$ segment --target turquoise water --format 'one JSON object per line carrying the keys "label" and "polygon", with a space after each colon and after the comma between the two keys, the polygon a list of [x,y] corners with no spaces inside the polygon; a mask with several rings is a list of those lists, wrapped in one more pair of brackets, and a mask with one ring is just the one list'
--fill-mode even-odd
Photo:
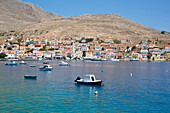
{"label": "turquoise water", "polygon": [[[50,63],[55,69],[51,72],[39,71],[38,67],[42,64],[42,60],[37,62],[28,62],[28,65],[8,66],[3,65],[6,62],[0,62],[0,113],[9,112],[75,112],[83,113],[102,112],[141,112],[139,113],[148,112],[163,112],[167,113],[170,112],[170,63],[168,62],[92,62],[74,61],[70,61],[71,65],[70,67],[66,67],[58,66],[59,61],[51,61]],[[95,74],[97,79],[102,79],[104,82],[104,86],[95,86],[77,85],[73,82],[77,76],[82,76],[88,73]],[[38,75],[37,80],[30,80],[24,79],[24,75],[31,74]],[[29,67],[29,65],[34,65],[36,63],[37,67]],[[93,93],[97,90],[99,93],[97,96]],[[166,72],[167,69],[169,72]],[[129,74],[132,73],[132,76]]]}

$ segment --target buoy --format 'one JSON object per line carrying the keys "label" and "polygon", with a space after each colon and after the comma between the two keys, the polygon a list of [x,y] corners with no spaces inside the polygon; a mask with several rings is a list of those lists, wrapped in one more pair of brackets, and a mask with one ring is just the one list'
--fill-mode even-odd
{"label": "buoy", "polygon": [[132,73],[129,74],[132,76]]}
{"label": "buoy", "polygon": [[165,71],[168,72],[168,70]]}
{"label": "buoy", "polygon": [[104,72],[104,70],[100,70],[103,72]]}
{"label": "buoy", "polygon": [[98,91],[95,91],[95,95],[98,95]]}

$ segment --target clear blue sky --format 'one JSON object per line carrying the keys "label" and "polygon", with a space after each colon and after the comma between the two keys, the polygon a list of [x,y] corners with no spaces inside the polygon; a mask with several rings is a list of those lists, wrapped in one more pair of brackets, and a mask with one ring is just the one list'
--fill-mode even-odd
{"label": "clear blue sky", "polygon": [[160,30],[164,30],[170,32],[170,0],[20,0],[24,2],[29,2],[39,6],[44,9],[48,11],[56,13],[65,16],[78,16],[84,14],[117,14],[124,17],[137,22],[156,29]]}

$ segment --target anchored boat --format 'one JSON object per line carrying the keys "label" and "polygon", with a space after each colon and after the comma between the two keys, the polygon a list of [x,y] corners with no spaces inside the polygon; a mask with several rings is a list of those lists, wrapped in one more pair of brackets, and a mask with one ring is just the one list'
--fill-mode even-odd
{"label": "anchored boat", "polygon": [[22,64],[21,65],[23,64],[24,65],[28,64],[26,62],[22,61],[18,64]]}
{"label": "anchored boat", "polygon": [[30,67],[36,67],[36,65],[30,65]]}
{"label": "anchored boat", "polygon": [[76,77],[78,78],[73,82],[79,83],[77,84],[81,84],[94,85],[102,85],[102,80],[96,80],[95,76],[92,74],[88,74],[84,76],[84,79],[81,79],[80,77]]}
{"label": "anchored boat", "polygon": [[5,65],[9,65],[14,66],[12,65],[17,65],[19,64],[14,61],[12,60],[11,59],[10,63],[5,63]]}
{"label": "anchored boat", "polygon": [[24,78],[29,79],[36,79],[37,77],[37,75],[24,75]]}
{"label": "anchored boat", "polygon": [[49,64],[49,62],[43,62],[43,64]]}
{"label": "anchored boat", "polygon": [[66,62],[62,61],[61,62],[59,65],[60,66],[70,66],[70,64]]}
{"label": "anchored boat", "polygon": [[42,65],[44,66],[40,66],[39,70],[40,68],[40,71],[52,71],[53,67],[49,65]]}

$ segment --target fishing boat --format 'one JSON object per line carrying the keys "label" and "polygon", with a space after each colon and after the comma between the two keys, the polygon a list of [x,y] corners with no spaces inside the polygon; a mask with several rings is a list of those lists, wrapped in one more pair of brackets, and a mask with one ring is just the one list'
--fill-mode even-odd
{"label": "fishing boat", "polygon": [[5,63],[5,65],[9,65],[14,66],[12,65],[17,65],[19,64],[14,61],[12,60],[11,59],[10,63]]}
{"label": "fishing boat", "polygon": [[39,70],[40,68],[40,71],[52,71],[53,67],[49,65],[42,65],[44,66],[40,66]]}
{"label": "fishing boat", "polygon": [[24,78],[29,79],[36,79],[37,77],[37,75],[24,75]]}
{"label": "fishing boat", "polygon": [[28,64],[27,63],[23,61],[22,61],[18,64],[24,65]]}
{"label": "fishing boat", "polygon": [[95,76],[92,74],[88,74],[84,76],[84,79],[81,79],[80,77],[76,77],[78,78],[73,82],[79,83],[77,84],[81,84],[94,85],[102,85],[102,80],[96,80]]}
{"label": "fishing boat", "polygon": [[66,62],[62,61],[61,62],[59,65],[60,66],[70,66],[70,64]]}

